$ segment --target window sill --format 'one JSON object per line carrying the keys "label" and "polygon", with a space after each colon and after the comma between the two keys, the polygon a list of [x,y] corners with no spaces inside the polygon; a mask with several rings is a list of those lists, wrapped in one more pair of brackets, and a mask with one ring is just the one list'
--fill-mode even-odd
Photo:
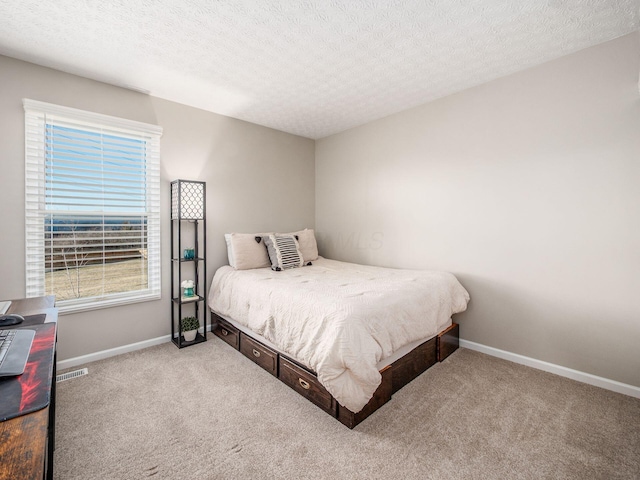
{"label": "window sill", "polygon": [[83,312],[120,306],[144,302],[160,300],[162,295],[158,294],[150,294],[133,297],[119,298],[113,298],[106,300],[91,302],[68,304],[61,302],[55,305],[58,309],[59,315],[73,314]]}

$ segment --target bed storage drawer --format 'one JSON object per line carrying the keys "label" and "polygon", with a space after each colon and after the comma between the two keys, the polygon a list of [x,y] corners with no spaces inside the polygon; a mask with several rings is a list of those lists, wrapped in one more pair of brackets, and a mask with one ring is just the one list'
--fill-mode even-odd
{"label": "bed storage drawer", "polygon": [[278,369],[278,354],[274,351],[241,332],[240,335],[240,352],[273,375],[277,377]]}
{"label": "bed storage drawer", "polygon": [[415,348],[409,353],[397,360],[392,365],[393,369],[392,382],[392,393],[395,393],[436,363],[437,359],[437,337],[434,337],[424,342]]}
{"label": "bed storage drawer", "polygon": [[297,392],[327,412],[334,416],[336,415],[336,401],[322,385],[315,376],[294,363],[283,357],[280,357],[280,371],[279,378]]}
{"label": "bed storage drawer", "polygon": [[437,335],[437,360],[441,362],[454,352],[459,346],[459,325],[453,322],[450,327]]}
{"label": "bed storage drawer", "polygon": [[237,329],[220,317],[212,313],[211,315],[212,317],[213,333],[220,338],[237,350],[239,349],[239,333],[240,333]]}

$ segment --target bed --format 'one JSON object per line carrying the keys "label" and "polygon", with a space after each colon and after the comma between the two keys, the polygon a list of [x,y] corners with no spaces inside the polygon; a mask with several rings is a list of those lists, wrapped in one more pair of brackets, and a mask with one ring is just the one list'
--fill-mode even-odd
{"label": "bed", "polygon": [[[390,399],[392,394],[432,365],[442,360],[458,347],[458,325],[452,322],[452,315],[464,311],[469,300],[468,294],[452,273],[444,272],[394,269],[360,265],[322,258],[302,249],[299,268],[285,268],[278,271],[272,265],[243,269],[237,263],[219,268],[214,275],[208,299],[214,333],[242,353],[347,426],[352,428]],[[296,235],[295,249],[305,242]],[[258,248],[263,236],[256,236],[254,242]],[[227,241],[231,261],[233,246]]]}

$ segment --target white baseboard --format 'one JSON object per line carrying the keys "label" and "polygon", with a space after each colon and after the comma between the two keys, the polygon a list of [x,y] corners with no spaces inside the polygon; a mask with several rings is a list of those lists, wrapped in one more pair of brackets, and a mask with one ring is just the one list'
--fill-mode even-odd
{"label": "white baseboard", "polygon": [[172,335],[167,335],[114,348],[97,352],[68,359],[57,362],[57,369],[60,370],[71,368],[91,362],[142,349],[168,342],[170,341]]}
{"label": "white baseboard", "polygon": [[506,351],[487,346],[466,340],[460,339],[460,347],[476,351],[513,362],[541,370],[588,384],[633,397],[640,398],[640,387],[634,386],[565,367]]}
{"label": "white baseboard", "polygon": [[[171,339],[171,334],[134,343],[81,356],[75,357],[57,362],[56,366],[57,370],[63,370],[99,360],[123,354],[169,342]],[[210,331],[211,327],[209,324],[206,331]],[[202,334],[202,326],[200,330]]]}

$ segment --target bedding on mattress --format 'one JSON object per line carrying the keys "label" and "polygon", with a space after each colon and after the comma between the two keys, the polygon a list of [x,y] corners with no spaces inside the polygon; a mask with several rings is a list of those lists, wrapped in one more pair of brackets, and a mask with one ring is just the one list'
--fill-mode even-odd
{"label": "bedding on mattress", "polygon": [[469,300],[468,294],[452,273],[434,271],[404,270],[359,265],[331,260],[320,257],[309,266],[282,271],[273,271],[267,268],[240,271],[226,265],[215,272],[208,299],[211,310],[224,317],[230,318],[266,339],[279,349],[316,372],[319,380],[340,404],[356,414],[365,406],[381,382],[378,363],[406,345],[418,340],[432,338],[449,323],[452,315],[464,311]]}

